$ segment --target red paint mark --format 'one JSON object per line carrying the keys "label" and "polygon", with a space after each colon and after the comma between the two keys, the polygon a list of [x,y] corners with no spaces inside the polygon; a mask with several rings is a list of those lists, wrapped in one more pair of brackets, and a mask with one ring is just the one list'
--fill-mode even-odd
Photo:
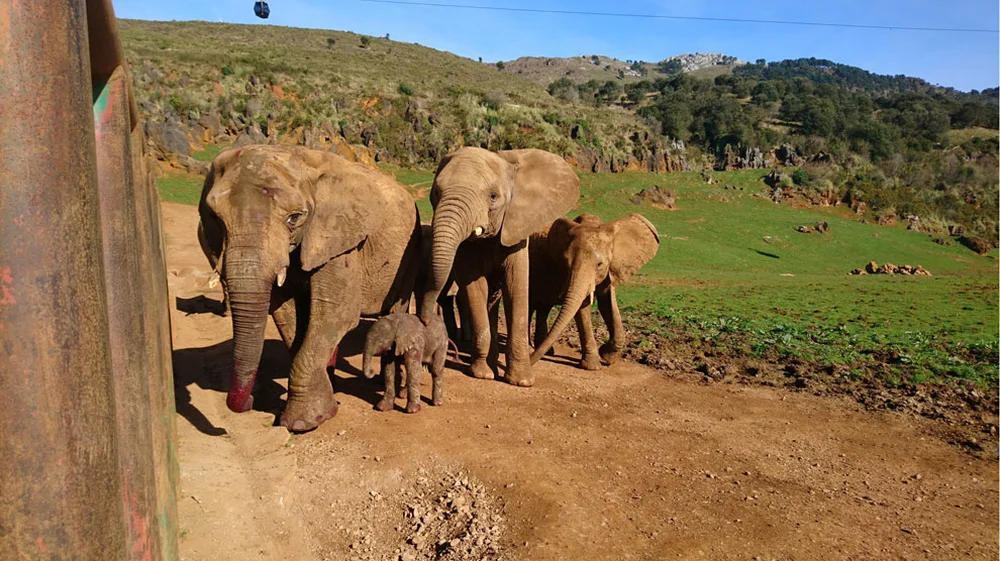
{"label": "red paint mark", "polygon": [[257,373],[257,369],[252,369],[247,377],[246,375],[247,383],[242,383],[241,378],[238,374],[239,369],[234,363],[231,379],[231,386],[227,398],[227,405],[231,411],[240,413],[245,412],[251,409],[253,402],[251,393]]}
{"label": "red paint mark", "polygon": [[47,552],[47,548],[44,543],[43,537],[39,536],[36,540],[36,545],[41,553],[45,553]]}
{"label": "red paint mark", "polygon": [[130,559],[145,561],[152,561],[152,554],[149,535],[150,531],[150,520],[140,509],[138,497],[133,493],[129,484],[130,479],[127,471],[123,469],[122,476],[125,512],[128,516],[127,523],[129,527],[129,544],[131,552]]}
{"label": "red paint mark", "polygon": [[338,356],[338,354],[339,346],[334,348],[332,355],[328,363],[328,368],[335,368]]}
{"label": "red paint mark", "polygon": [[16,300],[14,296],[12,275],[9,267],[0,267],[0,311],[2,311],[4,306],[10,306],[16,304]]}

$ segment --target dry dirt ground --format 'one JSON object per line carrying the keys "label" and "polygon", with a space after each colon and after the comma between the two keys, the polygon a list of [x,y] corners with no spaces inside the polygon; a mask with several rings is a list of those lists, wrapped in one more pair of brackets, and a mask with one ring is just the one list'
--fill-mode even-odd
{"label": "dry dirt ground", "polygon": [[380,396],[379,382],[360,377],[358,352],[345,342],[333,381],[341,412],[314,432],[292,437],[273,422],[282,405],[289,357],[271,326],[253,411],[237,415],[226,410],[224,394],[231,353],[231,322],[212,313],[221,293],[207,288],[208,267],[195,239],[196,208],[164,203],[164,216],[172,310],[181,482],[179,497],[181,559],[188,561],[265,560],[384,560],[795,559],[998,559],[998,466],[995,458],[975,457],[941,440],[926,420],[898,414],[865,412],[849,399],[813,396],[775,388],[698,384],[673,380],[657,370],[627,362],[593,373],[548,360],[538,366],[538,385],[529,389],[472,379],[450,368],[445,377],[445,404],[408,416],[399,409],[381,414],[372,408]]}

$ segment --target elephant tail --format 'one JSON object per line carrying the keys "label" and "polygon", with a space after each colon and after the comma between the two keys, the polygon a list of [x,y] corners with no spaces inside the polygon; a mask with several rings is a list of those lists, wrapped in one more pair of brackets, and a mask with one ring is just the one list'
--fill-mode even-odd
{"label": "elephant tail", "polygon": [[462,364],[459,357],[459,352],[457,346],[453,340],[450,337],[447,341],[449,349],[454,352],[453,357],[454,362],[458,364]]}

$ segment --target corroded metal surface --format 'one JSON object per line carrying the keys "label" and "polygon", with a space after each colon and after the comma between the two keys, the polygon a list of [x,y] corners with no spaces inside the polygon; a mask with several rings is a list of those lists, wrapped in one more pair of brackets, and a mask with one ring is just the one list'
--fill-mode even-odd
{"label": "corroded metal surface", "polygon": [[176,490],[178,479],[166,270],[160,229],[159,205],[146,161],[144,139],[110,0],[76,0],[65,3],[0,1],[0,185],[0,559],[177,560]]}
{"label": "corroded metal surface", "polygon": [[97,185],[91,84],[84,2],[4,2],[0,2],[0,171],[0,353],[0,546],[0,559],[127,559],[122,493],[111,369]]}

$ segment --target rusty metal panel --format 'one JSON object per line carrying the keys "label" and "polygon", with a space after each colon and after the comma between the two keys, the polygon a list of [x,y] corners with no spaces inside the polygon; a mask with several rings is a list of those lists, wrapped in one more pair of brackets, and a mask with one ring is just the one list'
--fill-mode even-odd
{"label": "rusty metal panel", "polygon": [[91,76],[84,1],[64,2],[0,2],[0,174],[0,455],[0,559],[127,560],[123,503],[113,389],[97,186]]}
{"label": "rusty metal panel", "polygon": [[109,328],[109,338],[116,403],[117,425],[120,437],[119,446],[129,557],[132,561],[161,560],[161,546],[156,514],[157,504],[151,418],[150,371],[158,371],[162,364],[147,352],[143,306],[149,306],[142,291],[142,272],[138,255],[143,245],[138,232],[127,82],[124,68],[119,65],[104,84],[96,84],[93,111],[95,126],[99,191]]}
{"label": "rusty metal panel", "polygon": [[145,297],[143,315],[146,328],[146,351],[157,366],[150,374],[149,384],[154,463],[156,467],[157,522],[164,560],[178,559],[177,547],[178,531],[176,500],[176,490],[179,486],[179,472],[176,453],[176,428],[171,342],[165,261],[160,241],[159,206],[146,156],[138,154],[138,147],[145,147],[142,127],[137,127],[132,131],[133,166],[136,183],[134,192],[141,249],[139,256],[143,273],[142,284]]}

